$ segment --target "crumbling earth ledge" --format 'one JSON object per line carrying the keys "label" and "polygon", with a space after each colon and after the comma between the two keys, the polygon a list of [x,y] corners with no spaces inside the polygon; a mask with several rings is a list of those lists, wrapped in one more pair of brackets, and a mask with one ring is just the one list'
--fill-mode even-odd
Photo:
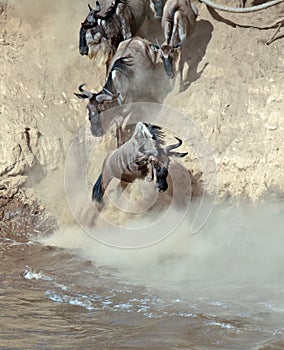
{"label": "crumbling earth ledge", "polygon": [[58,227],[55,218],[50,215],[45,208],[36,201],[31,201],[30,199],[16,196],[13,199],[0,199],[0,237],[5,239],[14,240],[18,242],[24,242],[28,241],[32,238],[42,237],[50,234]]}

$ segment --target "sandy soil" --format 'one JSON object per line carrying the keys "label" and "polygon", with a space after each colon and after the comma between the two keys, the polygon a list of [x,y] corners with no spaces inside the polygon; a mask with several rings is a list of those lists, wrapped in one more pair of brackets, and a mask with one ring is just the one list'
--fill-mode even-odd
{"label": "sandy soil", "polygon": [[[80,128],[87,123],[87,114],[84,102],[78,100],[73,94],[79,85],[87,80],[89,89],[97,90],[104,82],[104,68],[98,68],[86,57],[80,56],[78,50],[78,34],[80,23],[86,15],[88,1],[62,0],[47,2],[43,0],[0,1],[0,21],[1,25],[0,88],[1,139],[0,158],[0,196],[8,200],[12,198],[39,199],[53,214],[65,205],[64,178],[64,160],[70,144]],[[233,199],[248,198],[254,202],[268,195],[282,195],[284,188],[284,50],[283,39],[279,38],[268,46],[264,43],[273,35],[275,29],[260,30],[249,26],[267,27],[275,23],[284,14],[284,4],[253,14],[246,15],[220,14],[223,18],[214,19],[203,4],[197,3],[200,13],[197,28],[191,43],[187,85],[185,91],[178,93],[176,88],[165,98],[164,103],[185,113],[191,118],[209,142],[218,168],[218,196],[220,200],[229,197]],[[198,173],[197,159],[192,158],[185,164],[194,175]],[[223,0],[224,4],[236,5],[238,1]]]}

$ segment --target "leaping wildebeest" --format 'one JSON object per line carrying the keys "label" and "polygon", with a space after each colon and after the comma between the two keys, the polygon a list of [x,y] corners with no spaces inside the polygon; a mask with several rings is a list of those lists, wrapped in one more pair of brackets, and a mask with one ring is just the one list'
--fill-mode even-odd
{"label": "leaping wildebeest", "polygon": [[87,55],[91,58],[94,58],[99,65],[108,65],[116,50],[120,42],[134,36],[143,23],[146,15],[146,0],[115,0],[105,13],[102,13],[101,4],[96,0],[96,7],[93,9],[89,4],[89,12],[85,20],[81,24],[80,33],[79,50],[81,55]]}
{"label": "leaping wildebeest", "polygon": [[92,200],[102,204],[103,202],[103,197],[107,187],[113,178],[116,178],[127,183],[130,183],[139,178],[145,178],[149,181],[156,180],[155,189],[158,192],[163,192],[167,190],[168,186],[167,180],[170,157],[185,157],[188,153],[183,153],[172,151],[180,146],[183,142],[177,137],[178,143],[164,147],[163,134],[159,126],[138,122],[135,127],[132,137],[109,155],[105,159],[102,167],[102,171],[93,187],[92,194]]}
{"label": "leaping wildebeest", "polygon": [[79,98],[88,100],[87,108],[89,113],[89,118],[91,125],[91,131],[94,136],[102,136],[105,131],[101,119],[101,113],[108,108],[132,102],[161,102],[162,88],[164,75],[161,71],[161,66],[158,62],[158,52],[152,49],[152,44],[148,41],[139,37],[134,37],[120,43],[116,53],[109,66],[106,82],[101,91],[95,93],[84,90],[84,84],[79,86],[80,93],[74,93]]}
{"label": "leaping wildebeest", "polygon": [[178,69],[180,74],[180,90],[183,90],[184,85],[183,78],[183,72],[184,64],[187,59],[187,53],[188,41],[195,29],[196,25],[196,19],[198,15],[198,10],[190,0],[167,0],[164,7],[161,23],[164,34],[164,41],[162,45],[155,46],[157,50],[159,50],[166,74],[168,78],[173,78],[176,74],[176,65],[179,60],[179,65]]}

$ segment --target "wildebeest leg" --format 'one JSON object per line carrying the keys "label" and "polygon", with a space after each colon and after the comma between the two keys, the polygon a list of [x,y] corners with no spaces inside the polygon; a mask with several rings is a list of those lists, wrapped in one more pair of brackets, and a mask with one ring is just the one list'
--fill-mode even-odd
{"label": "wildebeest leg", "polygon": [[116,131],[117,148],[118,148],[124,143],[122,127],[123,122],[123,118],[119,116],[117,117],[115,117]]}
{"label": "wildebeest leg", "polygon": [[170,21],[166,21],[164,24],[164,28],[163,29],[165,42],[166,44],[170,44],[170,42],[172,38],[173,37],[169,37],[169,34],[172,33],[172,23]]}
{"label": "wildebeest leg", "polygon": [[184,48],[181,48],[180,58],[179,63],[179,73],[180,83],[179,90],[180,92],[184,91],[184,87],[183,72],[185,61],[185,52]]}
{"label": "wildebeest leg", "polygon": [[105,75],[107,79],[109,69],[110,61],[111,60],[108,60],[105,66],[105,67],[106,68]]}
{"label": "wildebeest leg", "polygon": [[117,126],[116,127],[116,132],[117,148],[119,148],[122,144],[122,132],[121,127]]}
{"label": "wildebeest leg", "polygon": [[145,179],[147,179],[145,180],[149,182],[153,181],[154,177],[153,165],[152,160],[152,156],[149,160],[149,161],[147,165],[147,171],[148,171],[147,175]]}
{"label": "wildebeest leg", "polygon": [[103,204],[103,197],[105,190],[103,189],[102,180],[102,174],[100,174],[96,182],[93,187],[92,192],[92,201],[95,201],[99,203],[99,204]]}
{"label": "wildebeest leg", "polygon": [[186,50],[185,46],[186,42],[186,39],[189,34],[188,32],[188,28],[185,23],[183,16],[182,16],[179,11],[176,16],[176,30],[180,53],[179,62],[179,66],[178,71],[179,69],[180,85],[179,89],[181,93],[184,89],[183,72],[186,54]]}
{"label": "wildebeest leg", "polygon": [[[128,15],[130,15],[127,10],[127,6],[126,6],[123,4],[119,4],[117,8],[117,14],[119,18],[121,25],[123,39],[126,40],[132,37],[132,34],[130,24],[130,20]],[[128,13],[125,13],[126,12]]]}
{"label": "wildebeest leg", "polygon": [[124,191],[128,185],[128,183],[122,180],[121,179],[120,184],[121,190]]}

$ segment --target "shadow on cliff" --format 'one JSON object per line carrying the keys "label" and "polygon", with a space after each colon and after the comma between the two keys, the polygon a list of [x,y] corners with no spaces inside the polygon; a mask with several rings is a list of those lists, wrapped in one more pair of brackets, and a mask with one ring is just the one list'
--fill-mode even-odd
{"label": "shadow on cliff", "polygon": [[187,57],[185,62],[188,66],[188,70],[186,75],[184,75],[184,84],[183,88],[180,92],[187,90],[191,84],[195,81],[199,79],[208,64],[209,63],[205,63],[202,68],[198,70],[199,65],[206,53],[207,47],[211,39],[213,30],[213,25],[209,21],[205,20],[201,20],[197,22],[195,31],[188,45],[185,49],[186,49],[186,57]]}

